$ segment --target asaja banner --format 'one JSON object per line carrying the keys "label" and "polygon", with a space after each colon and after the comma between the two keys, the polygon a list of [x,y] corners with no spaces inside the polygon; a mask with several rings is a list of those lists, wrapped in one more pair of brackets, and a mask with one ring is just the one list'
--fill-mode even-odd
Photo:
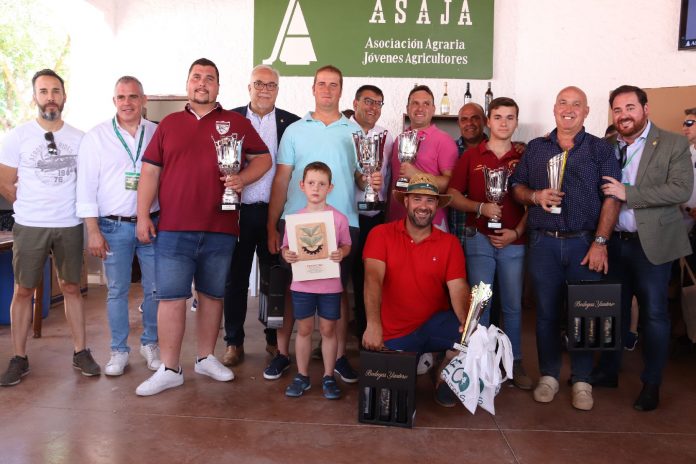
{"label": "asaja banner", "polygon": [[317,67],[329,64],[339,67],[346,76],[453,78],[488,79],[492,77],[493,31],[494,0],[255,0],[254,27],[254,63],[271,65],[279,70],[282,75],[297,76],[312,76]]}

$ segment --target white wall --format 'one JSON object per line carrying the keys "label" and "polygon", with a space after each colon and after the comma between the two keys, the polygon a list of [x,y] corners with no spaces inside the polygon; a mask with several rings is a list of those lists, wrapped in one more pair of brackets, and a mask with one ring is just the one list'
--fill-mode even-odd
{"label": "white wall", "polygon": [[[567,85],[578,85],[588,93],[591,110],[586,126],[592,133],[603,133],[606,124],[608,91],[621,84],[629,83],[644,87],[692,85],[696,74],[696,52],[676,51],[680,0],[585,0],[581,2],[558,0],[497,0],[495,10],[495,39],[493,89],[496,96],[512,96],[521,106],[520,125],[516,139],[527,140],[553,129],[552,104],[559,89]],[[187,67],[194,59],[205,56],[216,62],[221,70],[221,93],[219,99],[226,108],[247,103],[248,74],[252,66],[253,0],[200,0],[196,2],[165,0],[65,0],[67,16],[61,20],[70,22],[73,33],[72,68],[69,107],[65,118],[85,130],[113,113],[110,99],[114,80],[125,73],[140,77],[148,94],[184,94]],[[394,131],[399,129],[408,92],[415,82],[430,85],[439,100],[444,81],[433,79],[346,78],[341,108],[351,107],[355,88],[368,81],[384,89],[386,102],[381,123]],[[277,105],[301,115],[313,106],[310,78],[283,77]],[[457,110],[462,101],[466,80],[450,80],[449,87],[453,108]],[[487,81],[472,81],[472,92],[476,101],[482,100]],[[684,106],[696,106],[696,94],[693,102],[685,102]],[[87,13],[89,20],[80,19],[83,12]]]}

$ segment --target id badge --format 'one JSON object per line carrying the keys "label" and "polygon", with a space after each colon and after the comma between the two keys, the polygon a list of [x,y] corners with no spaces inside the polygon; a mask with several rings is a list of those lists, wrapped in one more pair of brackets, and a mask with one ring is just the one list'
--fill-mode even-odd
{"label": "id badge", "polygon": [[136,172],[125,172],[125,186],[126,190],[130,190],[134,191],[137,190],[140,176],[140,173]]}

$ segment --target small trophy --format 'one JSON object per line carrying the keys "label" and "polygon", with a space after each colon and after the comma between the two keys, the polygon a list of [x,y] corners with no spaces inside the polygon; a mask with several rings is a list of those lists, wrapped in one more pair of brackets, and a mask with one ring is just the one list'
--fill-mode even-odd
{"label": "small trophy", "polygon": [[[229,136],[222,136],[217,142],[213,137],[213,141],[217,155],[218,165],[221,174],[228,176],[238,173],[241,167],[241,163],[242,149],[244,137],[237,139],[237,134],[232,134]],[[231,188],[226,187],[222,196],[222,202],[220,205],[220,211],[234,211],[240,209],[240,198],[238,193]]]}
{"label": "small trophy", "polygon": [[388,132],[384,132],[370,136],[364,136],[362,132],[356,132],[352,134],[356,150],[358,161],[361,167],[362,171],[368,178],[368,182],[365,189],[363,201],[358,201],[358,211],[364,211],[383,210],[385,205],[384,201],[380,200],[379,193],[374,190],[370,184],[371,176],[374,173],[380,171],[383,161],[384,143]]}
{"label": "small trophy", "polygon": [[[560,191],[562,187],[562,183],[563,179],[567,156],[567,150],[561,153],[552,157],[547,164],[547,171],[550,188]],[[550,212],[554,214],[561,214],[561,206],[552,206]]]}
{"label": "small trophy", "polygon": [[[397,136],[398,157],[399,162],[402,163],[406,162],[413,163],[416,161],[416,157],[419,146],[423,138],[418,136],[418,130],[410,130],[402,133]],[[396,182],[395,186],[398,191],[406,191],[410,179],[403,177],[399,177]]]}
{"label": "small trophy", "polygon": [[[483,171],[485,181],[487,201],[498,204],[501,204],[507,192],[507,184],[510,173],[507,167],[501,167],[494,170],[484,166]],[[502,229],[502,224],[499,219],[495,218],[496,219],[490,218],[487,224],[488,228],[493,229]]]}
{"label": "small trophy", "polygon": [[479,284],[472,287],[471,292],[470,306],[461,340],[459,344],[455,343],[454,348],[460,351],[466,351],[469,340],[472,334],[476,329],[485,309],[492,296],[491,285],[480,282]]}

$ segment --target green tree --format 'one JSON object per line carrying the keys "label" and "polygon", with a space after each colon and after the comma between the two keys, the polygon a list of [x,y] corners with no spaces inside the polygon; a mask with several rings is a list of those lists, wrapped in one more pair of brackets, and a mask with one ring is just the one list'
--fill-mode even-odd
{"label": "green tree", "polygon": [[31,79],[35,72],[44,68],[52,68],[67,80],[67,69],[65,64],[70,50],[70,37],[56,18],[55,9],[60,2],[50,2],[46,0],[0,0],[0,66],[0,134],[35,116],[35,110],[31,103],[32,90]]}

